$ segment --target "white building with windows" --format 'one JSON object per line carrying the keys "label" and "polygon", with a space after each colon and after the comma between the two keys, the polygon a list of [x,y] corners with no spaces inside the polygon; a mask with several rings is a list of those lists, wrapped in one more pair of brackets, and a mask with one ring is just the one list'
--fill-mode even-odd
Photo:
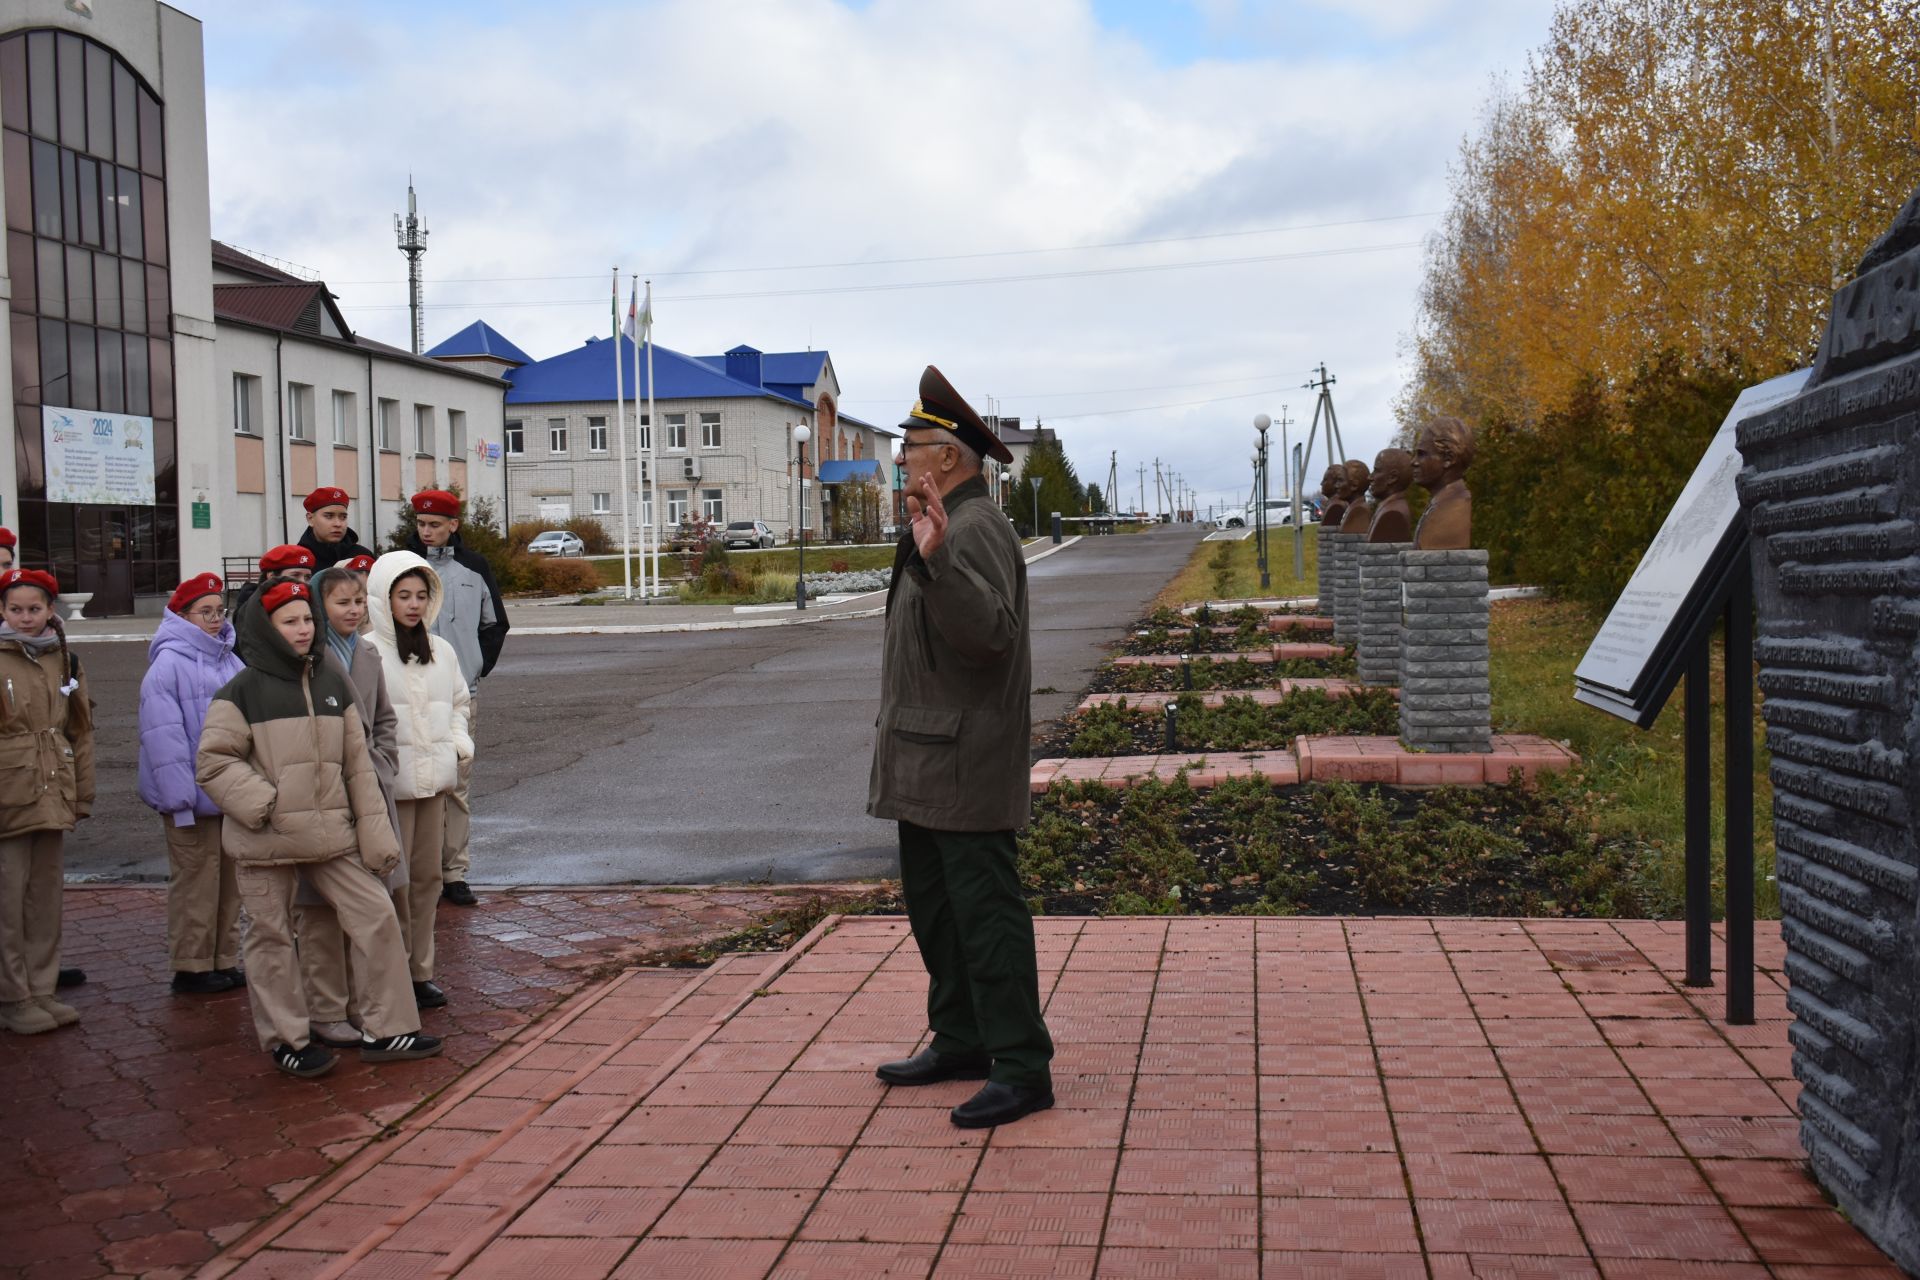
{"label": "white building with windows", "polygon": [[[510,520],[600,521],[618,543],[625,520],[667,532],[694,512],[718,522],[758,519],[791,537],[797,505],[804,502],[809,530],[822,529],[842,467],[828,467],[824,482],[816,482],[822,464],[884,457],[884,434],[837,411],[840,388],[827,352],[764,353],[744,345],[717,356],[693,357],[656,345],[652,349],[654,425],[646,413],[644,355],[640,395],[635,405],[635,345],[629,340],[596,339],[547,360],[512,363],[518,350],[487,325],[476,324],[428,353],[440,361],[499,362],[508,384],[503,431],[506,455],[507,504]],[[615,360],[620,361],[630,492],[623,509]],[[798,472],[793,429],[803,422],[811,429],[804,478]],[[650,446],[658,484],[645,459]],[[656,488],[661,510],[652,509]]]}

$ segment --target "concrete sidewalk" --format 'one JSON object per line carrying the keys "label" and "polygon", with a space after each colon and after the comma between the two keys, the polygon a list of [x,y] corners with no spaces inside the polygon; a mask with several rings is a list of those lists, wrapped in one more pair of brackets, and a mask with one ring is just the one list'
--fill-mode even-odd
{"label": "concrete sidewalk", "polygon": [[1827,1204],[1802,1169],[1778,936],[1761,942],[1760,1025],[1733,1029],[1713,1020],[1721,994],[1679,988],[1680,927],[1645,921],[1180,918],[1037,921],[1042,988],[1056,1042],[1056,1109],[995,1131],[957,1131],[945,1115],[975,1084],[888,1090],[871,1069],[923,1039],[925,977],[902,919],[864,916],[823,925],[784,957],[740,957],[667,995],[619,976],[513,1043],[404,1127],[379,1139],[201,1272],[208,1277],[726,1277],[1113,1277],[1274,1278],[1662,1277],[1899,1280],[1882,1255]]}

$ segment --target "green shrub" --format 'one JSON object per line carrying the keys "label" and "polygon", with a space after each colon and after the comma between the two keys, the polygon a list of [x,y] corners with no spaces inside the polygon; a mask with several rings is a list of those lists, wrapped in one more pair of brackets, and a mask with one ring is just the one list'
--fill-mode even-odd
{"label": "green shrub", "polygon": [[598,590],[600,586],[599,574],[592,565],[581,559],[566,559],[555,557],[529,557],[537,562],[535,569],[539,589],[548,594],[582,594]]}

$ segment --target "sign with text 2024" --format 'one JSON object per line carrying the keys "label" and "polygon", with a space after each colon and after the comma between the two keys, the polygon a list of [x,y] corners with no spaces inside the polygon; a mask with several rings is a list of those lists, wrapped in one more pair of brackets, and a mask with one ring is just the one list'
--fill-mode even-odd
{"label": "sign with text 2024", "polygon": [[111,505],[153,505],[156,500],[152,418],[48,406],[43,406],[43,435],[47,501]]}

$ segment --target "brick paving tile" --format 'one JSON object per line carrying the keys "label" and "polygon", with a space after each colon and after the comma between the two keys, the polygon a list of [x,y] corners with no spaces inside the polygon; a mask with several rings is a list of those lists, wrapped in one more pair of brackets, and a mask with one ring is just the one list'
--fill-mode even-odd
{"label": "brick paving tile", "polygon": [[1263,1247],[1273,1251],[1384,1252],[1419,1253],[1412,1204],[1404,1199],[1343,1200],[1320,1198],[1266,1198],[1262,1201]]}
{"label": "brick paving tile", "polygon": [[1407,1176],[1415,1197],[1422,1201],[1445,1199],[1545,1200],[1558,1201],[1563,1198],[1547,1160],[1535,1154],[1432,1154],[1410,1153],[1405,1157]]}
{"label": "brick paving tile", "polygon": [[1703,1206],[1627,1205],[1578,1202],[1571,1206],[1594,1257],[1713,1261],[1745,1261],[1755,1259],[1732,1218],[1725,1211]]}
{"label": "brick paving tile", "polygon": [[[1470,1076],[1497,1077],[1502,1074],[1501,1062],[1491,1048],[1447,1048],[1384,1046],[1378,1050],[1379,1072],[1388,1077],[1397,1075],[1435,1077]],[[1535,1052],[1517,1050],[1509,1052]]]}
{"label": "brick paving tile", "polygon": [[1345,1251],[1335,1253],[1320,1251],[1281,1250],[1264,1252],[1262,1259],[1264,1280],[1427,1280],[1428,1270],[1418,1255]]}
{"label": "brick paving tile", "polygon": [[791,1245],[768,1275],[768,1280],[920,1280],[930,1274],[936,1255],[935,1246],[913,1244],[838,1242],[798,1242]]}
{"label": "brick paving tile", "polygon": [[1671,1116],[1761,1117],[1790,1115],[1792,1111],[1770,1086],[1758,1079],[1731,1079],[1642,1077],[1640,1081],[1648,1096],[1662,1113]]}
{"label": "brick paving tile", "polygon": [[780,1146],[728,1144],[716,1150],[695,1178],[693,1186],[772,1189],[786,1188],[821,1189],[832,1179],[848,1149],[844,1147],[784,1145]]}
{"label": "brick paving tile", "polygon": [[872,1114],[872,1107],[816,1107],[760,1105],[753,1108],[730,1134],[720,1134],[730,1143],[740,1145],[761,1145],[850,1146],[861,1134]]}
{"label": "brick paving tile", "polygon": [[1778,1274],[1757,1263],[1722,1263],[1682,1260],[1601,1258],[1599,1262],[1604,1280],[1769,1280]]}
{"label": "brick paving tile", "polygon": [[1104,1241],[1109,1247],[1250,1249],[1257,1248],[1259,1205],[1255,1196],[1159,1195],[1114,1194],[1110,1203]]}
{"label": "brick paving tile", "polygon": [[1588,1252],[1567,1206],[1555,1200],[1476,1200],[1448,1199],[1415,1202],[1425,1245],[1430,1251],[1463,1253],[1522,1254],[1586,1257]]}
{"label": "brick paving tile", "polygon": [[729,1106],[701,1107],[666,1107],[642,1105],[630,1112],[602,1141],[603,1146],[634,1144],[717,1143],[727,1140],[756,1108],[741,1104]]}
{"label": "brick paving tile", "polygon": [[1723,1045],[1718,1047],[1624,1047],[1618,1050],[1620,1057],[1635,1076],[1642,1078],[1685,1078],[1730,1081],[1758,1076],[1735,1049]]}
{"label": "brick paving tile", "polygon": [[1772,1264],[1886,1265],[1889,1259],[1833,1209],[1824,1207],[1817,1209],[1740,1207],[1731,1212],[1765,1262]]}
{"label": "brick paving tile", "polygon": [[1532,1116],[1531,1123],[1540,1150],[1553,1155],[1674,1156],[1684,1154],[1665,1124],[1659,1116],[1554,1114]]}
{"label": "brick paving tile", "polygon": [[1379,1069],[1372,1048],[1366,1044],[1322,1046],[1263,1043],[1259,1046],[1258,1065],[1261,1076],[1336,1075],[1374,1077]]}
{"label": "brick paving tile", "polygon": [[1127,1118],[1125,1140],[1129,1147],[1168,1149],[1254,1150],[1258,1135],[1258,1113],[1250,1107],[1241,1109],[1143,1110],[1136,1106]]}
{"label": "brick paving tile", "polygon": [[1255,1249],[1193,1248],[1131,1248],[1109,1247],[1101,1251],[1095,1276],[1100,1280],[1257,1280],[1261,1273],[1260,1255]]}
{"label": "brick paving tile", "polygon": [[1712,1205],[1718,1202],[1714,1192],[1691,1161],[1683,1158],[1664,1158],[1558,1155],[1552,1157],[1552,1165],[1570,1201],[1654,1204],[1689,1204]]}
{"label": "brick paving tile", "polygon": [[1083,1148],[1119,1146],[1127,1112],[1119,1108],[1085,1109],[1057,1106],[1051,1110],[1038,1113],[1014,1125],[996,1129],[992,1139],[993,1145],[1001,1147],[1036,1147]]}
{"label": "brick paving tile", "polygon": [[847,1156],[831,1183],[833,1189],[852,1190],[959,1191],[965,1189],[983,1153],[975,1148],[932,1148],[856,1147]]}
{"label": "brick paving tile", "polygon": [[[404,1252],[450,1254],[482,1230],[497,1211],[483,1206],[444,1204],[431,1204],[409,1217],[383,1244],[383,1248]],[[606,1234],[586,1231],[568,1231],[560,1234],[583,1236]]]}
{"label": "brick paving tile", "polygon": [[1826,1204],[1821,1188],[1807,1174],[1803,1163],[1780,1160],[1735,1160],[1704,1160],[1699,1163],[1707,1180],[1725,1203],[1731,1206],[1819,1208]]}
{"label": "brick paving tile", "polygon": [[634,1242],[627,1240],[604,1240],[547,1238],[536,1239],[502,1238],[491,1243],[459,1272],[470,1280],[597,1280],[610,1275]]}
{"label": "brick paving tile", "polygon": [[1396,1113],[1423,1112],[1460,1112],[1482,1114],[1517,1113],[1519,1109],[1513,1090],[1504,1079],[1484,1077],[1441,1079],[1396,1077],[1387,1083],[1387,1097]]}
{"label": "brick paving tile", "polygon": [[1582,1047],[1604,1047],[1607,1043],[1597,1024],[1584,1018],[1506,1018],[1488,1020],[1485,1025],[1488,1042],[1497,1048],[1518,1047],[1569,1048]]}
{"label": "brick paving tile", "polygon": [[1669,1121],[1674,1134],[1688,1155],[1700,1158],[1798,1159],[1804,1156],[1799,1139],[1799,1121],[1791,1117],[1729,1118],[1695,1117],[1676,1117]]}
{"label": "brick paving tile", "polygon": [[507,1228],[506,1235],[625,1238],[634,1240],[645,1234],[673,1200],[675,1192],[664,1188],[630,1187],[554,1187],[528,1206]]}
{"label": "brick paving tile", "polygon": [[800,1228],[799,1239],[938,1244],[945,1238],[962,1201],[961,1192],[910,1192],[828,1191],[819,1198]]}
{"label": "brick paving tile", "polygon": [[699,1240],[649,1238],[641,1241],[613,1273],[614,1280],[660,1280],[668,1276],[676,1280],[763,1280],[786,1247],[785,1241]]}
{"label": "brick paving tile", "polygon": [[1495,1050],[1501,1065],[1514,1080],[1550,1078],[1567,1079],[1599,1079],[1627,1076],[1631,1074],[1612,1049],[1605,1047],[1524,1046],[1503,1046]]}
{"label": "brick paving tile", "polygon": [[1655,1109],[1636,1080],[1622,1077],[1576,1079],[1530,1078],[1515,1080],[1513,1088],[1524,1111],[1532,1118],[1571,1115],[1653,1115]]}
{"label": "brick paving tile", "polygon": [[1320,1112],[1275,1111],[1260,1113],[1259,1130],[1261,1149],[1271,1152],[1327,1151],[1344,1152],[1381,1152],[1394,1150],[1394,1136],[1391,1122],[1386,1112]]}
{"label": "brick paving tile", "polygon": [[1089,1280],[1095,1274],[1096,1250],[1084,1247],[1030,1247],[991,1245],[948,1245],[941,1252],[932,1275],[934,1280]]}
{"label": "brick paving tile", "polygon": [[1527,1124],[1519,1114],[1485,1114],[1408,1112],[1396,1114],[1395,1125],[1401,1149],[1408,1153],[1456,1153],[1531,1154],[1537,1150],[1535,1139]]}
{"label": "brick paving tile", "polygon": [[1192,1106],[1211,1108],[1255,1107],[1259,1098],[1259,1081],[1246,1076],[1209,1075],[1195,1076],[1141,1075],[1132,1079],[1131,1106],[1137,1109],[1153,1110]]}
{"label": "brick paving tile", "polygon": [[605,1146],[589,1153],[569,1168],[560,1180],[560,1185],[583,1187],[655,1187],[678,1188],[689,1184],[719,1147],[716,1142],[695,1144],[650,1144],[643,1148]]}
{"label": "brick paving tile", "polygon": [[1057,1191],[1066,1192],[1105,1191],[1112,1185],[1121,1152],[1116,1148],[1084,1149],[1029,1149],[990,1146],[981,1156],[971,1183],[973,1191]]}
{"label": "brick paving tile", "polygon": [[815,1197],[815,1192],[789,1189],[692,1188],[683,1192],[653,1227],[654,1236],[743,1239],[784,1239],[790,1237],[804,1219]]}
{"label": "brick paving tile", "polygon": [[1320,1197],[1405,1200],[1406,1186],[1399,1159],[1391,1153],[1315,1152],[1281,1153],[1265,1153],[1260,1168],[1260,1191],[1263,1196],[1284,1199]]}
{"label": "brick paving tile", "polygon": [[1056,1246],[1093,1246],[1099,1244],[1108,1208],[1108,1197],[1101,1193],[1022,1192],[973,1192],[968,1194],[952,1224],[951,1240],[957,1243]]}
{"label": "brick paving tile", "polygon": [[1428,1260],[1433,1280],[1601,1280],[1601,1272],[1595,1263],[1583,1258],[1562,1256],[1477,1254],[1430,1254]]}
{"label": "brick paving tile", "polygon": [[1147,1149],[1131,1147],[1122,1150],[1114,1189],[1120,1192],[1213,1195],[1253,1195],[1259,1191],[1259,1159],[1254,1151]]}
{"label": "brick paving tile", "polygon": [[1379,1078],[1371,1074],[1359,1075],[1326,1076],[1282,1074],[1262,1076],[1259,1081],[1258,1104],[1261,1110],[1340,1111],[1384,1111],[1388,1102]]}

